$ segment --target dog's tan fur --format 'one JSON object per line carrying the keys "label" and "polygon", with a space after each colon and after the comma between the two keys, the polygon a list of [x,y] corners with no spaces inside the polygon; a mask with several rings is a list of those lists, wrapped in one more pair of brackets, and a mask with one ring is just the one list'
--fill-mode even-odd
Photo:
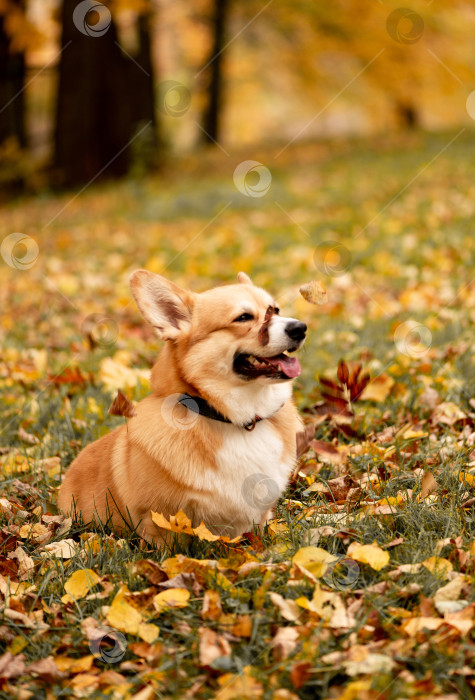
{"label": "dog's tan fur", "polygon": [[[148,540],[160,542],[165,534],[151,521],[152,510],[170,516],[182,509],[197,527],[202,519],[213,532],[235,536],[251,529],[254,522],[264,524],[267,514],[284,488],[295,461],[296,435],[302,425],[291,397],[291,381],[276,382],[269,378],[246,381],[232,370],[235,352],[263,354],[258,334],[270,304],[276,304],[267,292],[254,286],[247,276],[240,273],[239,284],[220,287],[198,294],[184,290],[163,278],[146,271],[138,271],[131,276],[131,288],[141,312],[165,343],[151,374],[152,394],[137,404],[137,414],[128,423],[85,448],[69,468],[59,493],[59,507],[65,512],[79,512],[87,523],[95,519],[110,523],[119,530],[132,526]],[[182,393],[202,396],[217,410],[231,420],[232,424],[220,422],[191,412],[175,400]],[[269,482],[264,489],[270,496],[255,497],[252,486],[260,480]],[[255,319],[244,324],[232,322],[244,310],[252,311]],[[250,433],[243,427],[257,415],[263,418]],[[280,335],[268,347],[277,347]]]}

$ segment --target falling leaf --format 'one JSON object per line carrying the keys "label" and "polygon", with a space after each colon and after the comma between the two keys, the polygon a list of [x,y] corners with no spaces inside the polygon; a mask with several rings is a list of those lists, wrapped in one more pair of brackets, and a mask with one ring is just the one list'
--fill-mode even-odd
{"label": "falling leaf", "polygon": [[347,556],[356,561],[363,563],[369,564],[374,570],[379,571],[389,563],[390,558],[389,553],[385,551],[375,542],[368,545],[362,545],[355,542],[350,545],[347,551]]}
{"label": "falling leaf", "polygon": [[321,305],[327,303],[328,299],[327,292],[324,286],[321,282],[317,281],[312,281],[305,284],[300,287],[299,291],[302,297],[307,301],[312,304]]}
{"label": "falling leaf", "polygon": [[130,418],[136,416],[137,412],[133,402],[125,396],[119,388],[117,395],[109,409],[109,414],[113,415],[126,417]]}

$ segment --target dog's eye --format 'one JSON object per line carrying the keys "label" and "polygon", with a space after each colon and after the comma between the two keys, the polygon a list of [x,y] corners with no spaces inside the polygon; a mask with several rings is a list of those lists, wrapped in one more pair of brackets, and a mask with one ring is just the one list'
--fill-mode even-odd
{"label": "dog's eye", "polygon": [[278,315],[280,313],[280,309],[278,307],[274,307],[273,310],[276,315]]}
{"label": "dog's eye", "polygon": [[254,319],[254,317],[252,314],[248,313],[244,313],[242,314],[233,320],[233,322],[244,322],[249,321]]}

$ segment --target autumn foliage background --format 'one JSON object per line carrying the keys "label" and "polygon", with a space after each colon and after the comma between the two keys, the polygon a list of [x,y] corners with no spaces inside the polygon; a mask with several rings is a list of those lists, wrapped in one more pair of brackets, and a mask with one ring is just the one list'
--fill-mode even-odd
{"label": "autumn foliage background", "polygon": [[[475,15],[472,3],[416,0],[403,9],[395,2],[270,2],[113,0],[105,6],[111,20],[102,36],[87,35],[72,21],[77,2],[0,0],[0,236],[1,248],[0,461],[3,482],[0,497],[0,697],[231,698],[377,700],[475,697],[474,644],[475,373],[474,360],[475,63],[472,50]],[[310,327],[295,396],[307,428],[298,441],[299,463],[267,529],[232,542],[215,539],[204,525],[194,531],[184,513],[166,519],[177,538],[169,548],[155,550],[132,531],[121,535],[66,518],[56,510],[56,493],[63,473],[82,447],[127,419],[107,412],[119,389],[133,402],[149,392],[149,370],[160,346],[132,303],[127,277],[142,266],[196,291],[233,280],[240,269],[276,295],[285,314],[303,319]],[[326,286],[327,303],[310,305],[297,290],[313,280]]]}

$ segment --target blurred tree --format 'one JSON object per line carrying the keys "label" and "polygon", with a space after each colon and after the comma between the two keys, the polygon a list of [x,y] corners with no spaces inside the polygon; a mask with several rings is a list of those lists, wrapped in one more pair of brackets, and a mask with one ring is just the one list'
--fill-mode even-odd
{"label": "blurred tree", "polygon": [[[92,180],[101,176],[116,177],[126,174],[131,166],[134,153],[141,152],[136,144],[145,143],[149,164],[157,150],[157,126],[154,105],[154,73],[151,59],[150,40],[151,1],[130,3],[134,11],[136,38],[134,56],[125,51],[119,41],[113,3],[110,10],[103,4],[97,12],[97,4],[77,3],[77,0],[63,0],[61,20],[62,34],[55,135],[54,170],[56,183],[67,186]],[[127,2],[121,1],[121,7],[127,7]],[[79,14],[80,5],[85,11]]]}
{"label": "blurred tree", "polygon": [[25,76],[25,46],[21,39],[21,31],[26,28],[25,5],[24,0],[11,0],[0,4],[0,144],[8,139],[13,138],[20,147],[25,147],[27,143],[25,124],[25,96],[24,92]]}
{"label": "blurred tree", "polygon": [[216,143],[220,137],[223,97],[223,54],[225,46],[225,40],[227,25],[227,20],[230,4],[230,0],[214,0],[212,28],[213,40],[209,58],[205,67],[209,74],[207,89],[207,101],[203,118],[203,138],[206,143]]}

